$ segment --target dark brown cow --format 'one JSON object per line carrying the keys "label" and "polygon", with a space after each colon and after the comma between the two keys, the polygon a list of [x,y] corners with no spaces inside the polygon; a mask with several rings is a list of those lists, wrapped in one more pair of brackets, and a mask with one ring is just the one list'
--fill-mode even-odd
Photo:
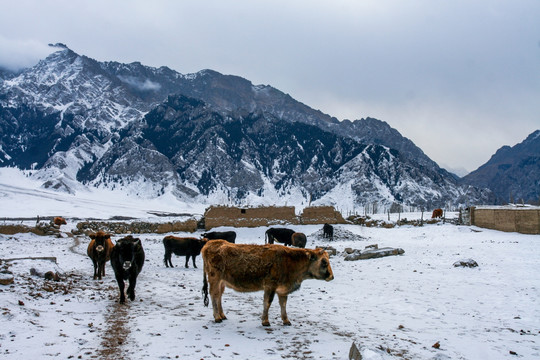
{"label": "dark brown cow", "polygon": [[226,318],[222,308],[221,298],[226,286],[240,292],[251,292],[264,290],[264,304],[262,318],[262,326],[269,326],[268,311],[275,295],[277,293],[281,310],[281,317],[284,325],[291,325],[285,309],[289,293],[299,289],[303,280],[310,279],[317,279],[329,281],[334,278],[327,253],[321,249],[316,250],[289,248],[279,245],[264,245],[232,244],[222,240],[209,241],[202,249],[202,254],[204,265],[203,290],[205,307],[208,305],[208,282],[215,322],[219,323]]}
{"label": "dark brown cow", "polygon": [[201,250],[208,240],[206,239],[201,239],[190,237],[177,237],[170,235],[164,237],[163,241],[165,253],[164,258],[164,264],[168,267],[174,267],[171,261],[172,256],[173,252],[176,255],[181,256],[186,255],[185,267],[188,268],[189,259],[191,256],[194,268],[197,268],[196,263],[196,257],[200,254]]}
{"label": "dark brown cow", "polygon": [[442,218],[443,214],[443,210],[439,208],[434,210],[433,209],[432,218]]}
{"label": "dark brown cow", "polygon": [[291,239],[292,245],[301,248],[305,248],[307,241],[306,235],[303,233],[299,233],[297,232],[292,234]]}
{"label": "dark brown cow", "polygon": [[94,273],[93,277],[94,281],[97,277],[100,281],[104,275],[105,277],[105,266],[106,262],[110,260],[110,256],[113,246],[114,246],[111,240],[110,235],[102,231],[98,231],[97,233],[89,235],[91,239],[87,249],[87,254],[91,259],[93,263],[94,267]]}

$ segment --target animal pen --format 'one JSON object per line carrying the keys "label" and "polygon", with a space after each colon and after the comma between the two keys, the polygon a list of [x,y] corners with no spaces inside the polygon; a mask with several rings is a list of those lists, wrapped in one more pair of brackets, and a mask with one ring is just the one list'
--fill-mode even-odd
{"label": "animal pen", "polygon": [[284,224],[298,225],[302,224],[345,223],[345,221],[341,214],[335,210],[333,206],[321,206],[304,208],[301,215],[296,215],[295,206],[284,206],[248,207],[244,208],[228,206],[212,206],[206,209],[204,216],[206,230],[221,226],[246,227],[254,227]]}
{"label": "animal pen", "polygon": [[508,232],[516,232],[526,234],[540,234],[540,207],[534,206],[480,206],[470,208],[470,224],[480,227]]}

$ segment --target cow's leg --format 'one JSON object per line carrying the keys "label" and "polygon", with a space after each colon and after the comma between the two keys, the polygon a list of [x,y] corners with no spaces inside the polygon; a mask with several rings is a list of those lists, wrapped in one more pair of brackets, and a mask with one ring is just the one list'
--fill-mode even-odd
{"label": "cow's leg", "polygon": [[130,269],[132,273],[129,278],[129,285],[127,291],[128,296],[131,301],[133,301],[135,298],[135,289],[137,276],[137,272],[132,268],[133,269]]}
{"label": "cow's leg", "polygon": [[189,263],[188,265],[189,261],[190,255],[186,255],[186,257],[185,268],[189,268]]}
{"label": "cow's leg", "polygon": [[98,261],[97,270],[97,276],[99,280],[102,280],[102,276],[104,264],[102,261]]}
{"label": "cow's leg", "polygon": [[265,289],[264,292],[263,310],[262,319],[262,325],[265,326],[269,326],[270,324],[268,318],[268,314],[269,308],[272,302],[275,295],[275,290],[271,289]]}
{"label": "cow's leg", "polygon": [[208,279],[209,286],[209,290],[212,303],[213,311],[214,318],[216,323],[219,323],[226,319],[222,309],[221,300],[222,294],[224,290],[224,284],[221,284],[219,280],[215,278],[210,278],[210,275]]}
{"label": "cow's leg", "polygon": [[222,281],[219,285],[219,294],[217,303],[218,305],[218,314],[221,319],[222,320],[226,320],[227,318],[224,313],[222,306],[222,296],[224,292],[225,288],[225,283],[223,282]]}
{"label": "cow's leg", "polygon": [[166,250],[165,252],[164,259],[164,263],[166,267],[169,267],[169,263],[171,263],[171,267],[172,267],[171,258],[171,252],[170,252]]}
{"label": "cow's leg", "polygon": [[196,263],[196,256],[194,255],[192,255],[192,260],[194,268],[197,268]]}
{"label": "cow's leg", "polygon": [[292,325],[287,316],[286,309],[286,308],[288,296],[286,295],[279,295],[278,293],[278,298],[281,310],[281,316],[284,325]]}
{"label": "cow's leg", "polygon": [[116,279],[119,287],[120,295],[120,304],[124,304],[125,302],[125,293],[124,295],[125,284],[123,278],[120,276],[116,276]]}
{"label": "cow's leg", "polygon": [[97,278],[98,272],[98,265],[96,260],[94,259],[92,259],[94,270],[93,279],[95,280]]}

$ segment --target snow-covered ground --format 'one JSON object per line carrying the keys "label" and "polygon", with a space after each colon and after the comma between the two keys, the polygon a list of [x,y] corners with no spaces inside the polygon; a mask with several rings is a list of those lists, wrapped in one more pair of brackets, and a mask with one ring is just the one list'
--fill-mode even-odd
{"label": "snow-covered ground", "polygon": [[[163,266],[163,234],[140,234],[147,259],[138,280],[135,301],[122,305],[118,304],[118,290],[109,263],[103,281],[92,280],[93,267],[85,252],[89,237],[69,235],[80,217],[106,218],[103,214],[148,217],[146,210],[182,213],[191,210],[163,207],[158,203],[118,202],[115,208],[110,205],[119,199],[96,199],[81,197],[81,201],[72,201],[75,197],[59,197],[46,191],[42,197],[33,190],[26,196],[20,181],[14,194],[7,191],[13,184],[0,187],[0,224],[22,223],[33,226],[34,220],[3,220],[11,217],[34,217],[38,215],[65,215],[68,221],[62,228],[61,238],[28,234],[0,235],[0,259],[55,257],[57,261],[28,259],[1,261],[0,270],[8,268],[15,276],[13,285],[0,285],[0,358],[21,359],[67,358],[76,359],[347,359],[353,342],[357,345],[364,359],[540,359],[540,236],[501,232],[473,227],[438,223],[421,227],[369,228],[353,225],[339,225],[337,233],[352,233],[359,237],[337,237],[331,244],[339,253],[330,259],[335,278],[332,282],[305,280],[300,289],[290,295],[287,307],[292,326],[282,326],[277,299],[270,308],[270,327],[261,326],[262,292],[240,293],[227,289],[224,295],[224,310],[229,319],[219,324],[214,323],[211,307],[204,307],[201,295],[202,281],[202,259],[197,257],[198,268],[183,268],[185,257],[173,257],[174,269]],[[343,253],[346,247],[361,249],[372,244],[405,249],[404,255],[367,260],[345,261]],[[265,227],[253,228],[237,228],[237,243],[264,243]],[[330,244],[315,236],[321,225],[290,226],[308,235],[308,247]],[[52,270],[61,273],[61,281],[49,281],[29,273],[32,267],[41,272]],[[452,266],[457,260],[472,258],[480,265],[475,268],[460,268]],[[420,214],[401,214],[401,218],[418,218]],[[189,236],[200,234],[176,233]]]}

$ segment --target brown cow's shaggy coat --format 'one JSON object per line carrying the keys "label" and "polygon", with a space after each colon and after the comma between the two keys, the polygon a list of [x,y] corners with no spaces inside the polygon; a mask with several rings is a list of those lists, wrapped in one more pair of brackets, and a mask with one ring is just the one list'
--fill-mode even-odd
{"label": "brown cow's shaggy coat", "polygon": [[66,218],[60,217],[54,217],[54,220],[53,218],[52,222],[56,227],[60,228],[61,225],[66,225],[67,223],[65,219]]}
{"label": "brown cow's shaggy coat", "polygon": [[89,235],[91,239],[87,249],[87,254],[91,259],[93,263],[94,267],[94,272],[93,279],[97,279],[101,280],[103,275],[105,277],[105,266],[106,262],[110,260],[110,257],[113,246],[114,246],[111,240],[110,235],[102,231],[98,231],[97,233]]}
{"label": "brown cow's shaggy coat", "polygon": [[432,218],[442,218],[443,216],[443,210],[439,208],[434,210],[433,209]]}
{"label": "brown cow's shaggy coat", "polygon": [[308,279],[317,279],[329,281],[334,278],[327,253],[323,250],[300,249],[290,248],[279,245],[247,245],[232,244],[222,240],[214,240],[209,242],[203,247],[202,254],[204,265],[203,292],[205,305],[208,305],[208,282],[215,322],[220,322],[226,318],[222,308],[221,299],[224,289],[228,287],[240,292],[251,292],[264,290],[264,304],[262,318],[262,326],[269,326],[268,311],[274,297],[277,292],[281,310],[281,316],[284,325],[291,325],[286,312],[287,295],[300,288],[302,281]]}

